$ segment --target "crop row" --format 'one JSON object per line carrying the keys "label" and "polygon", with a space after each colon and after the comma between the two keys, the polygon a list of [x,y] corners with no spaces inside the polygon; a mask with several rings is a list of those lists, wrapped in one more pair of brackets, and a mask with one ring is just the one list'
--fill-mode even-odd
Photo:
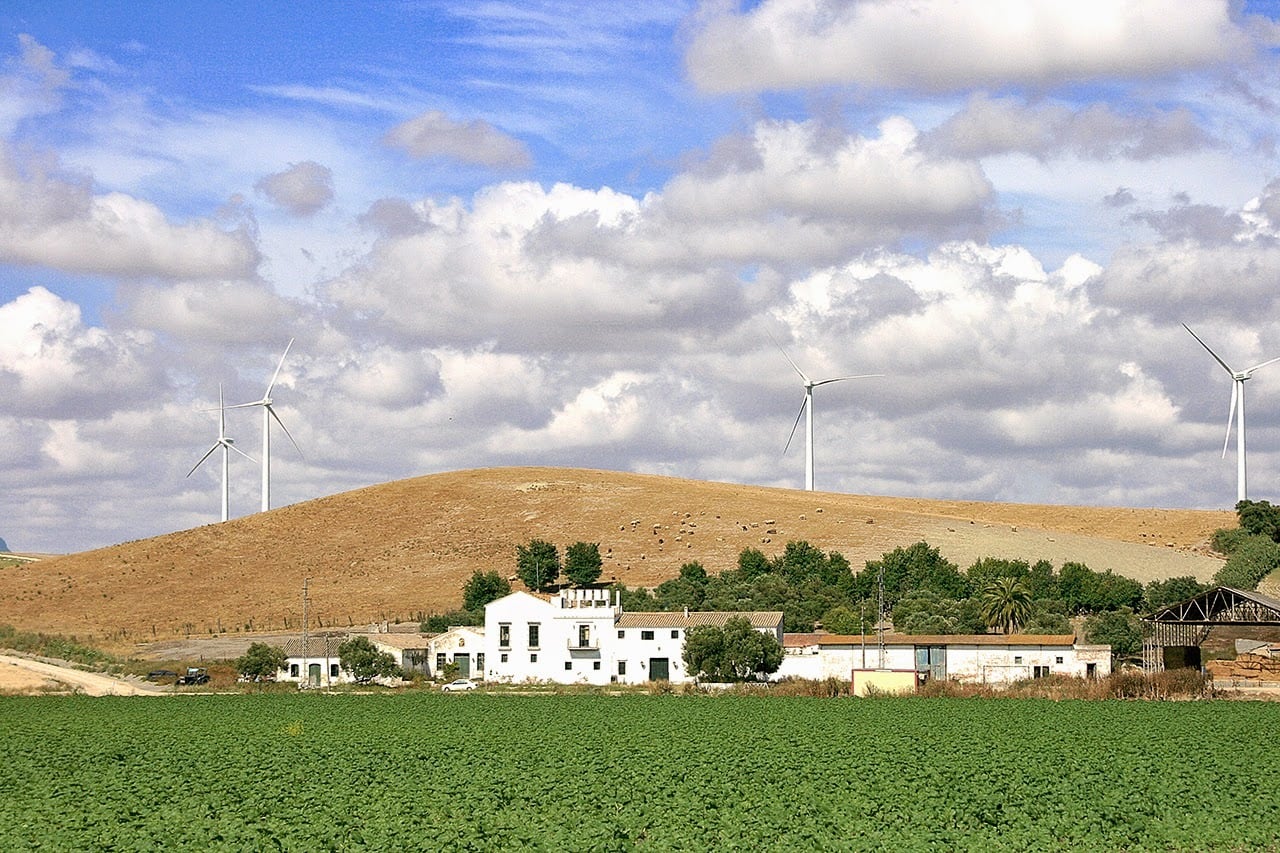
{"label": "crop row", "polygon": [[1179,703],[707,697],[267,695],[116,699],[68,697],[0,698],[0,849],[168,848],[176,845],[244,849],[487,849],[498,847],[561,849],[858,849],[935,847],[953,849],[1255,849],[1280,847],[1275,779],[1280,777],[1280,748],[1267,736],[1280,720],[1280,705],[1261,703]]}

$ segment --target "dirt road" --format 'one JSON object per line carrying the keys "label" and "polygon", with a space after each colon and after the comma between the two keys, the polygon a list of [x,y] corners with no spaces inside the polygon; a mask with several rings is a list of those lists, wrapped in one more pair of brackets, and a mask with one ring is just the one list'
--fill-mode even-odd
{"label": "dirt road", "polygon": [[61,684],[90,696],[108,696],[165,695],[160,691],[99,673],[88,672],[16,656],[0,655],[0,693],[50,692],[50,682]]}

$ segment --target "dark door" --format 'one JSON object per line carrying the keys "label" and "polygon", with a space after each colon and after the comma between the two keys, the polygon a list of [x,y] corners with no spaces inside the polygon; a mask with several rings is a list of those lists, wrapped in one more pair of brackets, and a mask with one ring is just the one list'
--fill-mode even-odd
{"label": "dark door", "polygon": [[458,667],[458,678],[470,678],[471,671],[469,654],[455,654],[453,660]]}
{"label": "dark door", "polygon": [[649,677],[651,681],[664,681],[669,680],[669,658],[651,658],[649,662]]}

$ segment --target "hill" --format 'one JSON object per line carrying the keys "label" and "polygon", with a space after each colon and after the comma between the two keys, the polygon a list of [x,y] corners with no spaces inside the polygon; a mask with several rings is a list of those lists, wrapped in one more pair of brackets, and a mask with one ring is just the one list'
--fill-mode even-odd
{"label": "hill", "polygon": [[476,568],[514,574],[514,545],[538,537],[564,545],[577,541],[599,542],[605,575],[631,586],[651,586],[677,574],[681,564],[698,559],[713,573],[732,567],[746,546],[773,555],[794,539],[843,553],[855,568],[893,548],[925,539],[963,568],[982,555],[1081,562],[1142,580],[1190,574],[1207,581],[1221,564],[1206,548],[1213,530],[1235,525],[1234,513],[1222,511],[1068,507],[874,497],[725,484],[618,472],[549,468],[501,468],[437,474],[360,489],[222,523],[0,570],[0,623],[125,645],[185,635],[297,628],[301,619],[303,578],[309,578],[311,626],[363,625],[373,621],[407,619],[458,607],[462,585]]}

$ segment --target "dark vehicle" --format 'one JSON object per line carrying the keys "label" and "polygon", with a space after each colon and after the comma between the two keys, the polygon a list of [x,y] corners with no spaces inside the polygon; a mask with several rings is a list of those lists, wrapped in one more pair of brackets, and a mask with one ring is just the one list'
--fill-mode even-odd
{"label": "dark vehicle", "polygon": [[161,669],[149,672],[145,678],[149,681],[166,683],[169,682],[174,682],[179,678],[178,673],[170,670]]}
{"label": "dark vehicle", "polygon": [[199,685],[209,683],[209,678],[207,671],[203,668],[189,667],[184,675],[178,677],[176,681],[177,685]]}

